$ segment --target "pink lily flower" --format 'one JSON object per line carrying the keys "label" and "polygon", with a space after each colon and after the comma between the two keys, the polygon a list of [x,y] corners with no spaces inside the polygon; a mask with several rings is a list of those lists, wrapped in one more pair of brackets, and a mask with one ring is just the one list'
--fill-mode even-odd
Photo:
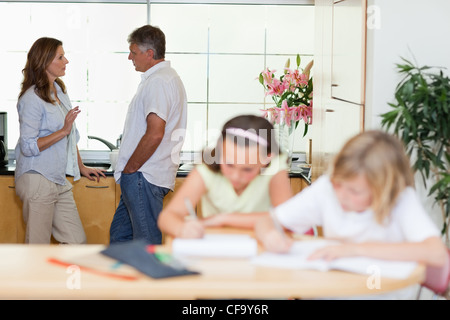
{"label": "pink lily flower", "polygon": [[272,84],[272,80],[274,79],[274,72],[277,70],[270,71],[267,67],[265,70],[261,72],[261,73],[263,77],[264,83],[266,86],[270,84]]}
{"label": "pink lily flower", "polygon": [[[302,72],[297,64],[297,69],[290,69],[288,62],[283,69],[284,74],[278,78],[275,77],[275,70],[270,70],[267,68],[261,72],[259,78],[265,89],[265,96],[271,96],[277,106],[262,110],[262,116],[266,118],[273,124],[284,124],[289,127],[302,120],[308,125],[312,124],[312,110],[313,106],[312,99],[313,95],[312,88],[308,88],[311,68],[314,65],[312,60]],[[298,101],[299,105],[293,106],[289,106],[288,101]]]}
{"label": "pink lily flower", "polygon": [[277,79],[273,79],[272,83],[267,85],[268,89],[268,90],[266,93],[266,95],[277,95],[281,96],[286,89],[287,88],[285,83]]}
{"label": "pink lily flower", "polygon": [[312,124],[312,108],[311,106],[301,105],[299,106],[298,107],[298,116],[297,120],[303,119],[302,120],[307,124]]}

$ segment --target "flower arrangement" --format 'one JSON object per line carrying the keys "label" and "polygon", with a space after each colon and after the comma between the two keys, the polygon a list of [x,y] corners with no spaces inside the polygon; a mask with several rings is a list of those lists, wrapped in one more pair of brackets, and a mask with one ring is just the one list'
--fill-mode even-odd
{"label": "flower arrangement", "polygon": [[308,130],[308,125],[312,125],[312,111],[313,79],[310,75],[310,71],[313,65],[313,60],[301,72],[299,68],[301,60],[300,55],[297,55],[296,62],[298,67],[294,70],[290,69],[290,59],[287,60],[283,74],[278,78],[275,77],[276,70],[271,70],[267,68],[259,74],[259,81],[264,87],[266,96],[271,96],[275,103],[275,107],[270,107],[262,110],[265,117],[274,124],[284,124],[288,126],[295,126],[291,129],[295,130],[302,119],[305,123],[305,129],[303,135],[304,137]]}

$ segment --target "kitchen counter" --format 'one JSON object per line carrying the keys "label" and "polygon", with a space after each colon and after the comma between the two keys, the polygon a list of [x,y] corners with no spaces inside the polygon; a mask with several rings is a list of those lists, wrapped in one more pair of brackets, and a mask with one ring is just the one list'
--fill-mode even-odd
{"label": "kitchen counter", "polygon": [[[14,175],[15,169],[15,161],[9,161],[9,163],[7,166],[1,167],[0,168],[0,176],[3,175]],[[105,175],[108,176],[113,176],[114,172],[112,169],[108,169],[106,170],[105,171]],[[99,165],[95,165],[92,167],[104,168],[104,167]],[[84,164],[87,165],[89,164]]]}
{"label": "kitchen counter", "polygon": [[[301,178],[305,180],[309,185],[311,182],[309,176],[310,168],[303,162],[293,162],[291,168],[292,168],[289,174],[289,178]],[[6,167],[0,167],[0,175],[14,175],[15,169],[15,161],[10,161]],[[185,164],[180,166],[180,168],[177,173],[177,177],[186,177],[189,173],[192,166]],[[106,163],[96,163],[92,164],[90,163],[86,163],[87,166],[91,166],[101,168],[106,168],[110,165]],[[105,175],[108,176],[113,177],[114,171],[111,169],[105,169]]]}
{"label": "kitchen counter", "polygon": [[[83,178],[77,181],[73,181],[73,177],[68,177],[68,179],[73,186],[73,194],[81,220],[85,230],[88,244],[105,244],[109,243],[109,227],[121,197],[120,186],[114,182],[113,171],[109,169],[105,171],[107,178],[99,181],[93,181]],[[0,201],[2,208],[0,211],[0,243],[24,243],[26,226],[22,217],[22,203],[15,190],[14,181],[15,164],[12,162],[6,167],[0,167]],[[292,172],[289,173],[291,187],[294,194],[299,192],[310,184],[307,176],[307,172],[300,172],[299,164],[294,164]],[[185,163],[180,167],[175,180],[174,192],[171,192],[165,197],[163,206],[171,200],[176,192],[182,185],[193,166]],[[198,216],[202,216],[201,209],[201,204],[196,208]],[[103,163],[103,168],[109,168],[109,164]],[[100,162],[96,162],[96,167],[100,167]]]}

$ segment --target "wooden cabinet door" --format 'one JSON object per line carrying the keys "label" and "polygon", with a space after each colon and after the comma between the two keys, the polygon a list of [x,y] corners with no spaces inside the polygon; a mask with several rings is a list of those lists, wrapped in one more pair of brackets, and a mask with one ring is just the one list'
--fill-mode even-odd
{"label": "wooden cabinet door", "polygon": [[295,177],[291,178],[290,179],[290,183],[293,194],[294,195],[298,193],[308,186],[306,180],[300,177]]}
{"label": "wooden cabinet door", "polygon": [[15,185],[14,176],[0,176],[0,243],[24,243],[25,227],[22,214],[22,202],[15,192]]}
{"label": "wooden cabinet door", "polygon": [[110,227],[116,208],[116,186],[114,178],[110,177],[100,179],[100,182],[95,181],[91,181],[83,176],[80,180],[73,182],[73,179],[69,179],[73,185],[73,191],[74,197],[78,210],[86,235],[88,244],[109,244],[109,233]]}

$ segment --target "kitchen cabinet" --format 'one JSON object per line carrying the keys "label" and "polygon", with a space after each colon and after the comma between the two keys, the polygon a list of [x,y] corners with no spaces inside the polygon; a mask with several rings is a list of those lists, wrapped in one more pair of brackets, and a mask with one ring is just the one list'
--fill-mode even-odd
{"label": "kitchen cabinet", "polygon": [[366,19],[366,0],[335,0],[333,4],[332,21],[332,57],[331,84],[331,95],[333,98],[357,104],[364,104],[364,97],[365,59],[366,37],[365,27]]}
{"label": "kitchen cabinet", "polygon": [[[119,184],[116,184],[113,177],[107,177],[106,179],[102,178],[99,183],[83,178],[73,184],[74,186],[73,190],[75,201],[76,201],[81,220],[83,224],[87,238],[87,243],[98,244],[109,244],[109,229],[116,209],[120,201],[120,197],[121,193]],[[167,204],[173,196],[174,192],[169,192],[163,202],[163,206]],[[184,180],[184,178],[176,178],[175,187],[175,191],[179,188]]]}
{"label": "kitchen cabinet", "polygon": [[306,180],[304,178],[300,177],[293,177],[291,178],[290,179],[290,183],[292,191],[294,195],[296,194],[308,186],[308,184]]}
{"label": "kitchen cabinet", "polygon": [[[73,194],[86,235],[88,244],[109,244],[109,230],[111,222],[120,199],[120,187],[111,175],[106,178],[101,178],[99,182],[95,181],[91,181],[83,177],[79,180],[74,182],[72,178],[68,178],[73,186]],[[0,243],[24,243],[26,227],[22,215],[22,203],[19,197],[15,193],[14,175],[0,175]],[[292,189],[296,194],[308,185],[305,179],[301,177],[292,177],[290,180]],[[174,192],[169,192],[163,201],[163,206],[167,205],[172,198],[174,194],[184,181],[185,177],[178,177],[176,179]],[[201,207],[199,204],[196,209],[199,217],[201,217]],[[51,243],[57,243],[53,238]]]}
{"label": "kitchen cabinet", "polygon": [[[344,101],[334,100],[330,100],[325,106],[325,117],[323,120],[323,131],[326,138],[323,145],[323,152],[327,157],[331,157],[337,154],[346,141],[353,136],[363,130],[363,106],[358,104],[349,103]],[[329,162],[330,158],[326,160]]]}
{"label": "kitchen cabinet", "polygon": [[315,34],[314,77],[314,100],[312,134],[312,169],[311,180],[314,181],[326,172],[331,160],[337,153],[348,139],[364,130],[365,74],[365,68],[366,0],[345,0],[341,1],[325,0],[315,0]]}
{"label": "kitchen cabinet", "polygon": [[[77,207],[86,235],[88,244],[109,244],[109,229],[116,209],[120,200],[120,186],[116,184],[113,177],[101,178],[99,182],[95,181],[91,181],[83,177],[79,180],[74,182],[72,177],[67,178],[74,185],[72,190]],[[0,243],[24,243],[26,227],[22,215],[22,203],[19,197],[15,193],[15,186],[14,175],[2,175],[0,178]],[[169,192],[165,198],[163,203],[163,207],[172,199],[174,192]],[[175,187],[175,191],[180,187],[185,178],[176,178]],[[197,208],[198,215],[201,216],[201,208],[199,204]],[[57,243],[53,238],[51,243]]]}
{"label": "kitchen cabinet", "polygon": [[90,180],[82,176],[80,180],[73,182],[73,178],[68,178],[73,186],[73,194],[86,235],[88,244],[109,244],[109,231],[112,219],[114,215],[116,207],[116,185],[113,177],[101,178],[99,182]]}
{"label": "kitchen cabinet", "polygon": [[0,243],[20,243],[24,242],[25,234],[25,226],[22,215],[22,202],[15,192],[15,185],[14,176],[4,175],[6,176],[0,176]]}
{"label": "kitchen cabinet", "polygon": [[[111,223],[120,200],[120,185],[116,184],[114,177],[101,178],[99,182],[95,181],[91,181],[83,177],[79,180],[73,183],[73,179],[69,179],[73,185],[73,191],[74,197],[83,226],[86,234],[88,244],[109,244],[109,231]],[[184,178],[176,178],[175,187],[175,192],[184,180]],[[167,204],[173,196],[173,192],[169,192],[164,200],[163,205]]]}
{"label": "kitchen cabinet", "polygon": [[[109,242],[109,228],[115,209],[115,183],[114,179],[109,177],[105,179],[101,179],[99,183],[91,181],[83,177],[79,181],[73,182],[73,178],[68,179],[73,185],[73,190],[74,197],[82,223],[86,233],[88,243],[105,244]],[[24,243],[26,226],[23,220],[22,209],[22,202],[15,192],[15,186],[14,175],[2,175],[0,178],[0,202],[1,206],[0,213],[0,243]],[[57,243],[53,238],[51,243]]]}

